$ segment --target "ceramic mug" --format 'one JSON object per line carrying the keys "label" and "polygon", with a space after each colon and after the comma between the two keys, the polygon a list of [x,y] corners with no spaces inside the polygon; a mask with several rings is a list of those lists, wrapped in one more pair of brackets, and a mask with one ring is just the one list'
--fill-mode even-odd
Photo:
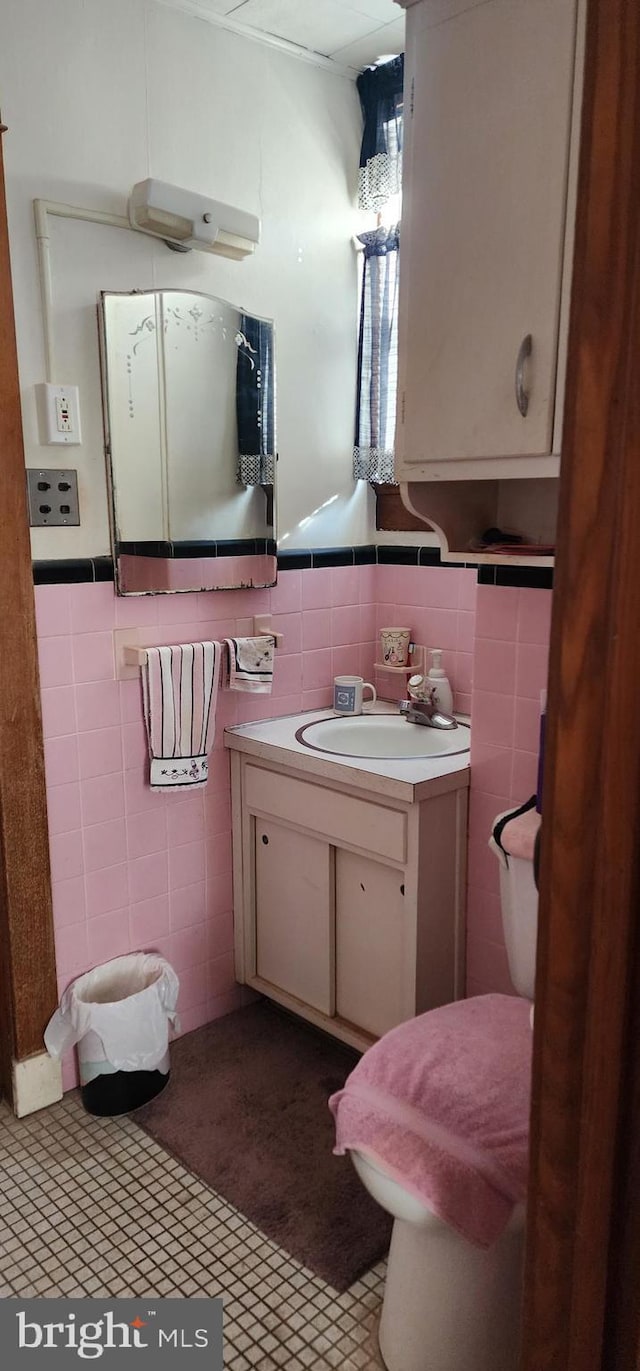
{"label": "ceramic mug", "polygon": [[364,681],[360,676],[343,675],[334,678],[334,695],[333,708],[336,713],[350,715],[358,715],[362,713],[363,701],[363,690],[371,690],[371,699],[374,703],[377,698],[376,690],[372,684]]}
{"label": "ceramic mug", "polygon": [[391,627],[380,629],[382,660],[388,666],[407,666],[409,657],[409,647],[411,639],[411,630],[406,628]]}

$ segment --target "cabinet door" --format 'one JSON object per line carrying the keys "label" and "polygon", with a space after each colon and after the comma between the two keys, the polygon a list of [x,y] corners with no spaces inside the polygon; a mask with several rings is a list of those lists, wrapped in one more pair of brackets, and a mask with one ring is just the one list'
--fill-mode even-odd
{"label": "cabinet door", "polygon": [[256,970],[258,976],[326,1014],[333,1014],[333,868],[332,849],[328,843],[300,833],[272,821],[255,818],[255,880]]}
{"label": "cabinet door", "polygon": [[410,1015],[412,1010],[405,993],[405,966],[404,877],[402,871],[338,848],[336,856],[336,1012],[339,1017],[379,1037]]}
{"label": "cabinet door", "polygon": [[[539,455],[551,452],[574,65],[577,0],[492,0],[454,14],[442,21],[442,5],[435,9],[426,0],[408,12],[406,117],[408,128],[400,276],[400,362],[397,446],[399,478],[410,480],[413,463],[448,462],[455,477],[455,459]],[[523,418],[516,403],[515,378],[518,353],[527,334],[532,336],[532,353],[522,372],[529,395],[528,414]]]}

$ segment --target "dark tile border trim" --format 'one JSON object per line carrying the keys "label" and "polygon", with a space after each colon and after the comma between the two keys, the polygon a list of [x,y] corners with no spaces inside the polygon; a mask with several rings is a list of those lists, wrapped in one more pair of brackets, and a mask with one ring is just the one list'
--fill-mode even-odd
{"label": "dark tile border trim", "polygon": [[36,560],[32,562],[34,585],[41,585],[65,583],[79,583],[99,581],[114,581],[113,563],[111,557],[99,557],[82,559],[58,559]]}
{"label": "dark tile border trim", "polygon": [[273,540],[264,538],[250,538],[231,540],[189,540],[157,541],[149,540],[138,542],[121,541],[118,545],[119,554],[151,558],[171,559],[176,558],[186,559],[228,557],[230,556],[276,554],[276,545]]}
{"label": "dark tile border trim", "polygon": [[114,567],[112,558],[108,556],[93,558],[94,578],[95,582],[106,582],[114,580]]}
{"label": "dark tile border trim", "polygon": [[405,565],[418,566],[421,548],[408,545],[379,545],[377,551],[377,563],[383,565]]}
{"label": "dark tile border trim", "polygon": [[355,564],[355,550],[353,546],[345,547],[331,547],[320,549],[312,549],[312,568],[352,566]]}
{"label": "dark tile border trim", "polygon": [[[431,547],[414,547],[407,545],[362,545],[337,548],[279,550],[277,557],[279,571],[374,564],[388,565],[463,567],[477,571],[479,585],[485,585],[553,589],[553,569],[546,567],[491,565],[474,562],[459,563],[443,562],[438,549]],[[33,561],[34,584],[72,583],[114,580],[113,563],[110,557]],[[250,541],[258,552],[272,552],[273,545],[267,540],[242,540],[243,550]],[[238,542],[217,545],[234,550],[217,555],[237,555]],[[214,544],[173,544],[174,548],[185,546],[203,548]],[[195,556],[204,554],[200,551],[175,555]]]}
{"label": "dark tile border trim", "polygon": [[317,569],[315,568],[376,564],[376,545],[360,545],[330,548],[312,549],[279,549],[278,554],[278,569],[282,570]]}
{"label": "dark tile border trim", "polygon": [[376,545],[362,545],[354,547],[354,565],[360,565],[375,564],[377,559],[377,550]]}
{"label": "dark tile border trim", "polygon": [[509,587],[553,589],[553,568],[543,567],[494,565],[485,564],[478,566],[478,584],[483,585],[493,585],[501,587]]}
{"label": "dark tile border trim", "polygon": [[116,546],[117,555],[136,556],[148,558],[156,558],[167,559],[172,557],[172,545],[170,541],[154,540],[147,540],[142,542],[130,541],[121,541]]}
{"label": "dark tile border trim", "polygon": [[508,567],[501,565],[496,567],[496,586],[513,586],[529,588],[553,589],[553,568],[519,567]]}
{"label": "dark tile border trim", "polygon": [[279,571],[290,570],[310,569],[312,565],[312,555],[310,550],[306,549],[290,549],[292,550],[278,551],[277,558],[277,565]]}

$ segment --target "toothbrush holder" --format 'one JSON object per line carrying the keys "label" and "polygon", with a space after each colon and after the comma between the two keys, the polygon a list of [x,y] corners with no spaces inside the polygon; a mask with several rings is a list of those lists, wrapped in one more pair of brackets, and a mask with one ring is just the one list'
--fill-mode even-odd
{"label": "toothbrush holder", "polygon": [[409,647],[411,640],[411,632],[410,628],[390,627],[380,629],[381,659],[385,665],[402,667],[407,666],[409,658]]}

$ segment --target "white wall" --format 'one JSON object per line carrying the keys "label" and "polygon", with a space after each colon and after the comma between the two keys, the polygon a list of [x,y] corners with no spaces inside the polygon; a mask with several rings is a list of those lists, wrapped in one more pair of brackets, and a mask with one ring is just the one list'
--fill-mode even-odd
{"label": "white wall", "polygon": [[[109,551],[95,301],[100,291],[168,286],[209,291],[276,322],[278,385],[278,531],[284,547],[366,542],[373,538],[372,499],[368,487],[351,479],[356,349],[356,262],[352,247],[360,125],[357,91],[350,80],[151,0],[1,0],[0,90],[4,123],[8,206],[27,466],[78,466],[82,527],[33,531],[35,557],[100,555]],[[32,200],[37,196],[123,214],[131,184],[151,174],[261,215],[262,241],[253,258],[237,264],[196,252],[183,257],[143,236],[82,223],[53,219],[52,242],[58,380],[80,384],[83,446],[69,449],[39,445],[33,387],[45,374]]]}

